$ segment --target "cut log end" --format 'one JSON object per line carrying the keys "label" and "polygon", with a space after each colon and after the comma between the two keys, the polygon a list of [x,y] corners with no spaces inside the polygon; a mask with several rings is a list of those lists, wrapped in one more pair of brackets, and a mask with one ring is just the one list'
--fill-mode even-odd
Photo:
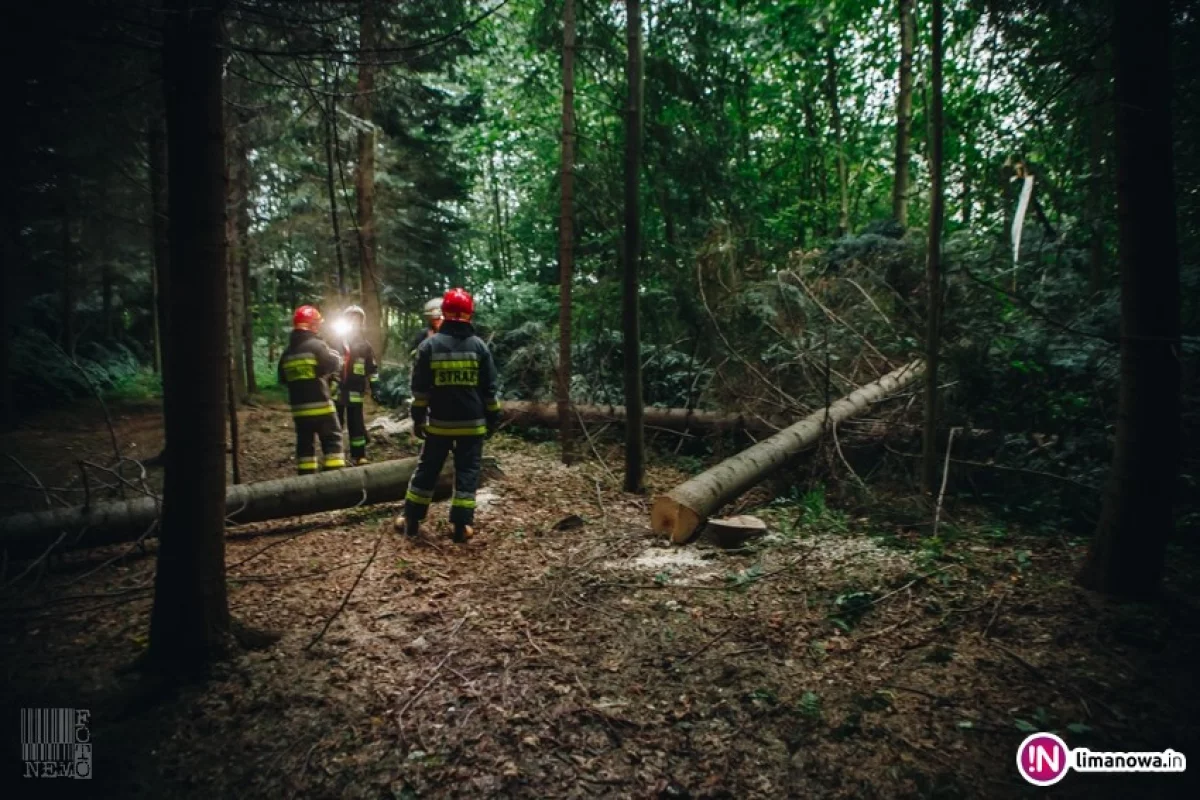
{"label": "cut log end", "polygon": [[674,544],[683,544],[689,541],[700,526],[701,519],[694,511],[668,495],[662,495],[655,498],[651,513],[652,530],[668,535]]}

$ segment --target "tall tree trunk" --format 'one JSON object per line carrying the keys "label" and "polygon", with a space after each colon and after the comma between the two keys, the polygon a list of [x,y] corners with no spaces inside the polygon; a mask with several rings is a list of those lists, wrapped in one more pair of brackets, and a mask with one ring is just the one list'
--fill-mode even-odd
{"label": "tall tree trunk", "polygon": [[560,185],[561,195],[559,230],[560,333],[557,395],[558,417],[561,423],[559,433],[562,463],[571,464],[573,459],[573,428],[570,411],[573,255],[573,182],[575,133],[574,104],[575,10],[573,0],[564,0],[562,77],[563,82]]}
{"label": "tall tree trunk", "polygon": [[1118,221],[1121,296],[1120,387],[1115,450],[1099,526],[1080,578],[1084,585],[1110,594],[1137,597],[1153,596],[1161,583],[1167,543],[1174,529],[1173,511],[1180,453],[1180,282],[1173,173],[1169,46],[1170,10],[1168,0],[1117,0],[1114,18]]}
{"label": "tall tree trunk", "polygon": [[229,115],[227,131],[227,178],[226,182],[227,198],[225,225],[228,263],[227,270],[229,289],[228,303],[230,354],[233,364],[231,375],[233,382],[230,391],[236,403],[244,403],[247,399],[245,354],[241,343],[244,323],[245,305],[243,279],[241,265],[244,243],[241,239],[238,221],[239,211],[244,199],[238,193],[244,189],[245,182],[241,175],[246,167],[242,139],[238,126],[237,115]]}
{"label": "tall tree trunk", "polygon": [[899,85],[896,108],[897,124],[896,133],[893,195],[893,217],[902,226],[907,226],[907,195],[909,187],[909,170],[912,110],[914,42],[915,36],[915,0],[899,0],[900,57],[899,70]]}
{"label": "tall tree trunk", "polygon": [[170,318],[188,318],[190,335],[167,336],[164,381],[164,404],[167,445],[161,533],[150,632],[150,659],[167,669],[193,671],[225,650],[230,624],[225,578],[225,417],[227,378],[227,295],[224,229],[225,205],[222,88],[221,9],[211,0],[170,0],[163,46],[163,70],[168,139],[170,239]]}
{"label": "tall tree trunk", "polygon": [[247,396],[257,392],[254,362],[254,346],[255,342],[253,298],[254,292],[250,274],[250,241],[249,237],[251,197],[250,193],[251,179],[246,140],[242,136],[239,140],[240,146],[237,156],[240,164],[237,191],[239,199],[237,210],[237,234],[240,250],[235,268],[239,270],[242,301],[241,306],[241,328],[238,332],[243,355],[244,381]]}
{"label": "tall tree trunk", "polygon": [[[62,188],[63,196],[60,209],[62,262],[60,296],[60,343],[64,351],[73,357],[75,344],[74,317],[74,288],[75,272],[74,268],[75,250],[72,239],[72,221],[68,199],[69,189],[65,184]],[[63,177],[64,183],[69,178]]]}
{"label": "tall tree trunk", "polygon": [[[823,138],[819,128],[814,105],[811,99],[805,95],[803,106],[806,133],[808,137],[809,146],[817,149],[813,161],[815,168],[810,173],[808,186],[816,185],[817,190],[815,206],[819,209],[814,226],[814,236],[821,237],[827,235],[829,227],[826,212],[828,194],[825,155],[822,145]],[[815,180],[811,179],[815,173]]]}
{"label": "tall tree trunk", "polygon": [[506,279],[511,278],[510,265],[506,263],[504,241],[505,235],[501,210],[500,199],[495,163],[495,153],[489,157],[488,168],[488,177],[492,196],[494,225],[493,232],[494,245],[493,254],[493,262],[497,269],[499,275]]}
{"label": "tall tree trunk", "polygon": [[[17,304],[14,278],[21,256],[20,220],[18,213],[20,209],[19,190],[15,187],[9,187],[0,200],[0,206],[3,210],[0,233],[3,249],[0,253],[0,342],[0,430],[7,430],[16,422],[16,410],[12,388],[11,353],[12,342],[11,327]],[[15,175],[16,167],[14,153],[5,152],[7,175]]]}
{"label": "tall tree trunk", "polygon": [[1104,147],[1106,128],[1105,97],[1106,93],[1104,77],[1109,73],[1103,56],[1098,55],[1094,61],[1095,75],[1088,124],[1089,177],[1087,188],[1085,209],[1089,230],[1089,288],[1092,293],[1103,290],[1107,284],[1104,238]]}
{"label": "tall tree trunk", "polygon": [[163,112],[157,105],[148,120],[149,182],[151,192],[153,271],[155,351],[156,365],[159,374],[163,372],[162,356],[165,351],[165,343],[169,335],[168,326],[169,291],[168,266],[169,259],[167,173],[167,142]]}
{"label": "tall tree trunk", "polygon": [[328,107],[325,111],[325,133],[326,181],[327,194],[330,206],[330,215],[332,231],[332,244],[335,253],[338,302],[344,301],[346,294],[346,279],[336,192],[334,179],[335,169],[335,138],[336,134],[335,121],[337,110],[336,97],[331,91],[328,101]]}
{"label": "tall tree trunk", "polygon": [[101,267],[102,293],[102,331],[106,340],[110,340],[115,336],[114,313],[114,285],[115,277],[111,261],[105,258]]}
{"label": "tall tree trunk", "polygon": [[927,289],[927,311],[924,427],[922,441],[922,490],[928,493],[935,488],[939,461],[936,449],[938,416],[938,379],[941,307],[942,301],[941,244],[944,213],[943,114],[943,0],[932,0],[931,94],[929,148],[930,176],[930,218],[928,234],[926,281]]}
{"label": "tall tree trunk", "polygon": [[623,325],[624,393],[627,420],[624,491],[641,493],[644,488],[644,440],[642,380],[640,354],[639,308],[639,270],[640,248],[639,186],[642,122],[640,0],[626,0],[627,20],[627,73],[628,91],[626,113],[624,180],[625,222],[623,278]]}
{"label": "tall tree trunk", "polygon": [[[367,130],[359,129],[357,136],[357,165],[355,173],[360,254],[360,278],[362,301],[365,314],[365,335],[378,357],[382,359],[386,346],[381,309],[380,284],[376,262],[376,243],[374,214],[375,192],[375,163],[376,129],[373,125]],[[360,50],[357,89],[355,103],[356,115],[366,123],[371,123],[375,80],[374,50],[377,38],[375,0],[362,0],[360,15]]]}
{"label": "tall tree trunk", "polygon": [[[513,238],[510,232],[502,237],[502,243],[504,251],[504,257],[510,272],[514,269],[515,263],[513,256]],[[507,194],[505,194],[500,207],[502,211],[503,219],[503,224],[502,231],[511,232],[511,212]],[[521,267],[528,267],[527,263],[524,258]]]}
{"label": "tall tree trunk", "polygon": [[832,132],[836,149],[836,166],[839,195],[839,205],[837,231],[839,237],[847,234],[849,230],[849,200],[848,171],[842,120],[838,94],[838,82],[836,41],[831,39],[826,50],[826,94],[830,108]]}
{"label": "tall tree trunk", "polygon": [[[234,383],[233,376],[235,365],[232,359],[227,359],[227,368],[230,378],[227,382],[227,411],[229,426],[229,447],[231,467],[231,478],[234,485],[241,484],[240,467],[240,438],[239,421],[237,415],[239,404],[233,390]],[[231,338],[230,347],[236,350],[237,339]]]}
{"label": "tall tree trunk", "polygon": [[972,172],[970,168],[970,163],[971,153],[965,153],[962,177],[961,206],[962,221],[964,226],[969,229],[973,218],[973,206],[974,200],[972,192]]}
{"label": "tall tree trunk", "polygon": [[151,311],[152,333],[152,344],[153,358],[151,366],[152,370],[155,374],[161,374],[162,366],[162,333],[157,310],[159,303],[160,290],[155,260],[152,253],[150,276],[152,306]]}

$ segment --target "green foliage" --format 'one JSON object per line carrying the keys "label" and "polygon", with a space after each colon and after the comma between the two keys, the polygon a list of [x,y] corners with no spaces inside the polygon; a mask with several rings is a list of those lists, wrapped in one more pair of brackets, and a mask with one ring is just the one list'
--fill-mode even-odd
{"label": "green foliage", "polygon": [[1053,729],[1053,725],[1048,714],[1044,708],[1038,707],[1032,716],[1033,722],[1024,719],[1014,718],[1014,726],[1023,733],[1033,733],[1039,731],[1048,731]]}
{"label": "green foliage", "polygon": [[761,687],[749,692],[746,696],[747,700],[754,703],[760,703],[769,706],[774,706],[778,705],[779,701],[778,695],[773,689]]}
{"label": "green foliage", "polygon": [[[647,11],[639,279],[644,398],[651,405],[724,409],[791,420],[877,375],[881,357],[897,363],[918,353],[924,338],[924,229],[928,216],[927,19],[919,25],[908,229],[890,220],[895,111],[890,95],[899,60],[893,3],[701,0],[659,3]],[[360,132],[376,137],[375,220],[380,291],[395,334],[417,329],[422,301],[457,283],[476,291],[480,331],[495,349],[505,398],[552,398],[557,360],[561,4],[511,0],[495,15],[463,0],[377,4],[382,53],[369,120],[357,118],[357,61],[320,50],[353,51],[359,36],[353,4],[284,20],[279,3],[248,0],[227,16],[226,119],[248,146],[252,315],[258,346],[282,346],[291,309],[306,301],[334,309],[361,296],[355,172]],[[1085,531],[1095,522],[1095,495],[1109,464],[1118,379],[1115,193],[1107,18],[1097,5],[1064,15],[1055,3],[1002,0],[953,5],[947,21],[945,159],[947,213],[943,423],[997,434],[997,443],[978,460],[1063,476],[1061,483],[1012,472],[972,471],[972,490],[1030,529]],[[156,109],[157,51],[106,45],[145,39],[141,23],[91,7],[61,18],[52,3],[15,18],[14,35],[64,59],[15,59],[10,182],[16,260],[13,368],[20,403],[36,408],[86,395],[86,382],[48,357],[47,340],[73,339],[86,372],[105,392],[150,396],[152,301],[145,121]],[[623,217],[624,17],[618,3],[580,6],[571,393],[577,402],[622,403],[621,248]],[[1200,192],[1179,195],[1187,407],[1194,405],[1200,294]],[[1200,158],[1200,79],[1182,69],[1175,78],[1177,174],[1192,175]],[[1021,159],[1038,177],[1017,265],[1007,235],[1017,196],[1011,165]],[[1177,64],[1195,63],[1200,40],[1192,17],[1175,15]],[[802,524],[843,531],[846,518],[808,498]],[[1196,415],[1187,413],[1185,485],[1199,476]],[[384,372],[384,400],[394,406],[408,398],[404,369]],[[258,386],[275,392],[274,360],[258,353]],[[329,197],[325,144],[332,131],[335,188]],[[309,52],[297,59],[254,56],[252,50]],[[842,161],[846,177],[846,226],[840,222]],[[939,559],[944,542],[929,542],[922,557]],[[77,56],[81,37],[104,45]],[[340,214],[340,240],[333,235],[331,213]]]}
{"label": "green foliage", "polygon": [[805,526],[824,532],[833,533],[843,533],[848,530],[849,520],[848,516],[842,511],[828,507],[826,501],[825,486],[818,484],[803,494],[799,501],[802,511],[802,521]]}
{"label": "green foliage", "polygon": [[162,384],[161,375],[146,367],[140,366],[137,371],[123,376],[115,380],[107,394],[113,398],[125,401],[144,401],[160,398],[162,393]]}
{"label": "green foliage", "polygon": [[20,389],[14,393],[19,406],[28,410],[65,405],[92,396],[95,391],[133,398],[146,397],[156,392],[155,381],[142,366],[134,352],[124,344],[103,345],[92,342],[81,345],[74,359],[75,366],[60,354],[52,340],[37,328],[21,330],[13,339],[10,367],[13,381]]}
{"label": "green foliage", "polygon": [[728,588],[736,590],[743,590],[751,586],[759,580],[763,574],[763,570],[760,564],[755,564],[749,568],[725,575],[725,581]]}
{"label": "green foliage", "polygon": [[858,590],[851,590],[840,593],[836,596],[833,603],[833,608],[829,616],[829,621],[837,627],[847,632],[853,629],[871,609],[874,594],[868,591]]}
{"label": "green foliage", "polygon": [[532,320],[495,337],[492,348],[503,382],[501,395],[509,399],[548,400],[554,396],[558,345],[549,328],[538,322]]}
{"label": "green foliage", "polygon": [[380,404],[394,408],[404,406],[411,396],[410,371],[408,367],[385,365],[379,371],[378,391],[375,398]]}
{"label": "green foliage", "polygon": [[801,716],[813,722],[820,721],[823,713],[821,701],[818,695],[811,691],[805,691],[797,703],[797,709]]}

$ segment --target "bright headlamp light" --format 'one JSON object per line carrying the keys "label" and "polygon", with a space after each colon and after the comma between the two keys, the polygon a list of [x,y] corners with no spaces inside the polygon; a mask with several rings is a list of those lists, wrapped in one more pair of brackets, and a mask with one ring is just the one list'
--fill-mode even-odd
{"label": "bright headlamp light", "polygon": [[335,334],[340,337],[345,337],[352,331],[352,325],[349,319],[344,316],[340,316],[332,324],[332,329]]}

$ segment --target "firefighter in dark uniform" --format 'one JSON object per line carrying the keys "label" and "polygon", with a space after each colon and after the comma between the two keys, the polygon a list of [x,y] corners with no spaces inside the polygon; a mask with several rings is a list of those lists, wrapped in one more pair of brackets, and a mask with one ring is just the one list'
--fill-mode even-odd
{"label": "firefighter in dark uniform", "polygon": [[408,488],[403,517],[396,519],[396,528],[415,537],[433,499],[434,489],[447,455],[454,452],[455,486],[450,512],[455,542],[464,542],[473,536],[475,497],[480,475],[484,439],[494,431],[499,420],[500,405],[497,400],[497,375],[492,357],[485,343],[476,336],[470,321],[473,314],[473,301],[470,295],[459,287],[445,293],[441,308],[443,322],[438,333],[420,343],[411,381],[413,432],[424,444]]}
{"label": "firefighter in dark uniform", "polygon": [[411,357],[415,359],[418,348],[422,342],[438,333],[443,318],[441,309],[442,299],[435,298],[427,302],[424,307],[423,314],[427,321],[427,327],[414,338],[410,350]]}
{"label": "firefighter in dark uniform", "polygon": [[378,366],[372,346],[363,335],[365,313],[360,306],[349,306],[342,315],[349,324],[349,329],[342,344],[342,366],[335,394],[339,420],[349,433],[351,461],[358,466],[369,462],[366,456],[367,434],[364,415],[364,399],[369,385],[372,396],[378,398]]}
{"label": "firefighter in dark uniform", "polygon": [[300,475],[317,473],[318,467],[314,438],[319,438],[323,455],[322,467],[327,470],[345,467],[341,430],[329,390],[329,379],[341,370],[341,358],[317,335],[322,321],[321,313],[314,306],[304,305],[295,311],[289,344],[281,358],[278,369],[279,382],[287,386],[296,435],[297,470]]}

